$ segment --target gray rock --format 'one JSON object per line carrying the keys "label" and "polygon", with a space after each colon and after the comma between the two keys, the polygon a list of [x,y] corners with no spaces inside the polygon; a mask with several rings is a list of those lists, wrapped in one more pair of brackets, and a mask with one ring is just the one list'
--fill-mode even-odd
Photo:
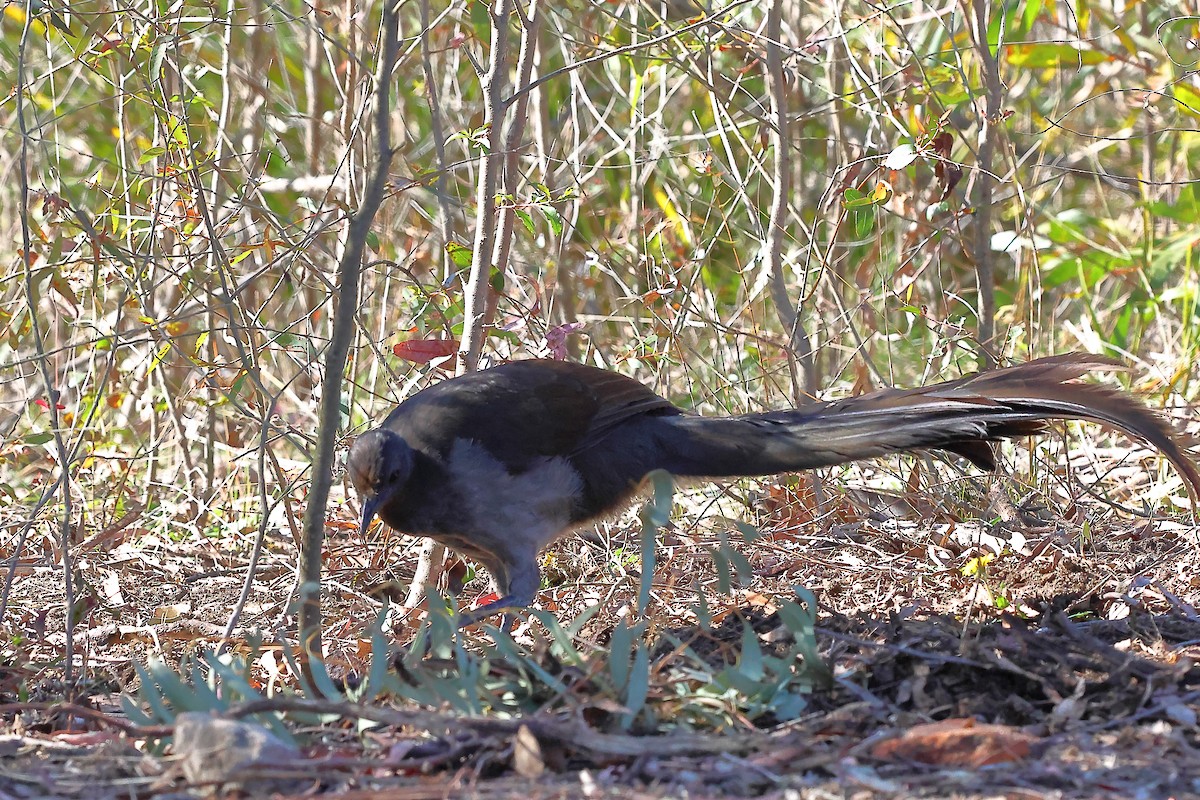
{"label": "gray rock", "polygon": [[277,791],[295,791],[305,782],[303,767],[297,763],[302,755],[295,746],[284,741],[262,726],[249,722],[225,719],[201,712],[184,712],[176,718],[173,751],[178,758],[184,775],[189,783],[198,784],[247,786],[252,783],[257,791],[267,791],[267,785]]}

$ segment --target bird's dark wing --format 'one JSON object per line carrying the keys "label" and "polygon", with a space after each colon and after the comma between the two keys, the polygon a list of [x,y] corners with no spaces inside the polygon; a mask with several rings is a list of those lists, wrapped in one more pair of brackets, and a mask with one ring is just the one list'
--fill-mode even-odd
{"label": "bird's dark wing", "polygon": [[415,449],[446,456],[456,440],[467,439],[481,443],[493,456],[515,471],[525,470],[535,459],[553,456],[566,457],[594,446],[624,422],[644,414],[680,413],[674,406],[637,381],[617,373],[568,362],[545,360],[529,360],[512,362],[442,382],[414,395],[395,409],[382,426],[398,433]]}

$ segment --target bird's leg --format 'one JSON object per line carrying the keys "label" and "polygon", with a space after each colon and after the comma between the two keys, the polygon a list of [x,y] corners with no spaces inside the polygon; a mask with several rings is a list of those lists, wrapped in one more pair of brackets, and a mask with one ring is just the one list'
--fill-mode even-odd
{"label": "bird's leg", "polygon": [[[496,593],[500,595],[498,599],[472,611],[459,615],[459,627],[475,623],[502,610],[527,608],[533,603],[540,584],[540,572],[538,567],[536,550],[489,554],[494,557],[484,560],[484,566],[489,571]],[[501,629],[507,632],[517,620],[513,614],[505,613],[501,623]]]}

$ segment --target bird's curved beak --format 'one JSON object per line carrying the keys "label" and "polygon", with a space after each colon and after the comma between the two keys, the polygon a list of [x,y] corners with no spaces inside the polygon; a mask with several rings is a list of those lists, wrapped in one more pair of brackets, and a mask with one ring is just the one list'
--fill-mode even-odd
{"label": "bird's curved beak", "polygon": [[363,501],[363,514],[360,533],[365,534],[377,513],[380,506],[385,498],[379,494]]}

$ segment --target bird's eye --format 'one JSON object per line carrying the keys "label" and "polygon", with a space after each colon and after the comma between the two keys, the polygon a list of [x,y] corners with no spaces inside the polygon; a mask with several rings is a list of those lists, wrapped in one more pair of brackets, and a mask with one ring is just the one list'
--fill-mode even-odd
{"label": "bird's eye", "polygon": [[388,484],[395,484],[401,482],[402,478],[402,471],[399,469],[394,469],[388,476]]}

